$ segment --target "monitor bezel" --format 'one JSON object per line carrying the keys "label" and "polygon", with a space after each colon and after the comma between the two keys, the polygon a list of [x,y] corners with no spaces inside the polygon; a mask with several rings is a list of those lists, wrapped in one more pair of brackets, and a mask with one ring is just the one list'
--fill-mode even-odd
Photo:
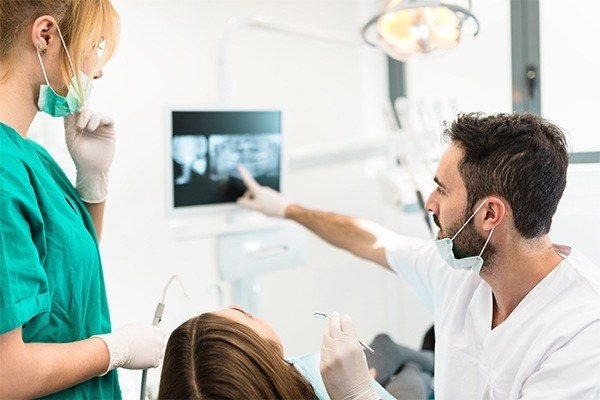
{"label": "monitor bezel", "polygon": [[287,172],[286,130],[285,110],[281,107],[267,105],[255,106],[221,105],[214,104],[212,105],[169,105],[164,107],[165,119],[165,125],[164,129],[165,135],[165,180],[167,199],[167,216],[170,218],[221,213],[225,213],[240,208],[235,202],[230,202],[218,204],[188,206],[180,207],[175,207],[174,202],[172,154],[172,128],[173,112],[201,112],[205,111],[242,112],[263,112],[268,111],[280,113],[280,166],[279,170],[280,176],[280,191],[284,196],[285,192]]}

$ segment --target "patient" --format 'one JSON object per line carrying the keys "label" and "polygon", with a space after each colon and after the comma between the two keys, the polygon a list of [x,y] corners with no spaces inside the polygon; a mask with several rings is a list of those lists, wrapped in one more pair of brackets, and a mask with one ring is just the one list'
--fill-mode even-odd
{"label": "patient", "polygon": [[[170,336],[164,358],[158,399],[328,399],[319,371],[319,354],[285,360],[281,341],[271,326],[259,317],[254,316],[235,306],[223,310],[202,314],[187,321],[177,328]],[[392,397],[374,381],[377,389],[384,392],[381,398],[386,399]]]}

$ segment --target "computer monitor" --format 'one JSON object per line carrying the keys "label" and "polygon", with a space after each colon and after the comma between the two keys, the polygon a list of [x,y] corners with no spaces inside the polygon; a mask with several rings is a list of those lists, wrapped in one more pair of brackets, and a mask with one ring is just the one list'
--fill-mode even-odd
{"label": "computer monitor", "polygon": [[231,207],[246,190],[237,169],[237,164],[244,164],[255,179],[261,184],[279,191],[282,189],[282,150],[283,146],[282,111],[274,109],[181,109],[169,108],[168,113],[168,164],[167,183],[170,194],[170,211],[177,214],[183,211],[205,211]]}

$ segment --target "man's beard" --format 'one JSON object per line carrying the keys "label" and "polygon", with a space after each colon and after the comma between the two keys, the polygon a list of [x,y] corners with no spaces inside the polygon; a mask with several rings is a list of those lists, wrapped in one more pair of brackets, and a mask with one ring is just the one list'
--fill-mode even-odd
{"label": "man's beard", "polygon": [[[467,257],[478,256],[485,244],[487,236],[483,237],[476,231],[472,219],[460,232],[457,237],[453,239],[453,246],[452,250],[455,258],[459,259]],[[434,221],[440,229],[442,233],[442,237],[452,238],[458,232],[465,222],[471,215],[472,211],[468,209],[463,213],[463,217],[456,223],[445,229],[442,228],[437,215],[433,216]],[[494,257],[496,253],[496,248],[489,242],[482,255],[484,262],[484,269],[492,265]]]}

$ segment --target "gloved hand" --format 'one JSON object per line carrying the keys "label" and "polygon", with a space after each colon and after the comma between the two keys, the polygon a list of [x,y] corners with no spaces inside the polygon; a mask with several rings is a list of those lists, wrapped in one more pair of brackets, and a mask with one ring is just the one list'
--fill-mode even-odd
{"label": "gloved hand", "polygon": [[113,159],[115,144],[115,134],[114,121],[109,117],[88,109],[68,116],[64,118],[66,144],[77,169],[76,188],[83,201],[90,203],[100,203],[106,199],[108,186],[108,171]]}
{"label": "gloved hand", "polygon": [[103,375],[116,368],[137,369],[145,369],[157,367],[164,354],[164,350],[166,345],[166,332],[162,329],[155,326],[143,324],[127,324],[120,328],[109,334],[97,335],[91,336],[102,339],[108,348],[110,355],[110,362],[107,370]]}
{"label": "gloved hand", "polygon": [[248,188],[244,195],[237,200],[237,203],[247,208],[261,212],[267,215],[279,217],[284,217],[286,208],[289,204],[285,198],[278,192],[269,187],[262,186],[257,182],[243,165],[238,165],[238,170],[244,183]]}
{"label": "gloved hand", "polygon": [[369,372],[365,355],[356,335],[353,324],[349,316],[345,315],[341,317],[337,312],[332,312],[322,341],[320,370],[327,391],[332,400],[376,400],[380,398]]}

